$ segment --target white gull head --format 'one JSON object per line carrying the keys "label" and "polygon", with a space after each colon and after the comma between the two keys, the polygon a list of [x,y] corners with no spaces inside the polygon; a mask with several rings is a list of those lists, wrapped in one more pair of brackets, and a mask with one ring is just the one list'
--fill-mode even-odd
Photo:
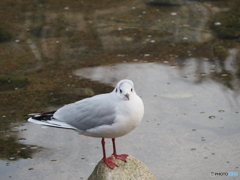
{"label": "white gull head", "polygon": [[130,100],[131,98],[136,96],[135,90],[134,89],[134,85],[132,81],[127,79],[126,79],[119,81],[114,90],[112,91],[115,92],[120,99],[125,100]]}

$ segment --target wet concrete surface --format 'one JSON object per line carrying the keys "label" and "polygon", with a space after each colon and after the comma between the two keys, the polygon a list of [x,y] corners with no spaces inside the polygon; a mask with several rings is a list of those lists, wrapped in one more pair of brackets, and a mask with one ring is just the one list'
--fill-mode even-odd
{"label": "wet concrete surface", "polygon": [[[139,127],[129,134],[116,140],[119,153],[127,153],[143,161],[153,173],[157,179],[211,179],[211,172],[239,172],[240,144],[239,136],[240,130],[239,103],[240,83],[238,22],[236,20],[239,16],[239,1],[224,2],[220,1],[143,1],[137,0],[116,2],[106,0],[100,3],[93,1],[57,1],[28,1],[0,2],[1,27],[4,36],[0,38],[0,105],[0,179],[78,179],[87,179],[102,156],[100,139],[81,136],[74,131],[42,127],[25,121],[23,115],[34,112],[42,112],[54,110],[66,104],[97,94],[110,92],[120,79],[128,78],[134,81],[137,93],[142,97],[145,106],[145,116]],[[238,179],[239,176],[228,177],[222,176],[215,178],[222,179]],[[108,140],[107,147],[108,154],[111,155],[111,144]]]}

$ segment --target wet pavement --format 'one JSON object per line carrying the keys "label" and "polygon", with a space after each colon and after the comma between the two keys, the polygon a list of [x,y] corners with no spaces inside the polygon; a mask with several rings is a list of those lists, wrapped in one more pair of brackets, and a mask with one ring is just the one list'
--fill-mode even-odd
{"label": "wet pavement", "polygon": [[[136,0],[119,2],[106,0],[101,2],[89,1],[23,1],[14,1],[0,2],[1,25],[0,30],[0,162],[0,179],[15,179],[19,180],[32,179],[87,179],[102,156],[100,139],[81,136],[76,132],[62,129],[46,128],[24,121],[24,115],[34,112],[42,112],[54,110],[66,104],[97,94],[110,92],[118,81],[125,78],[133,80],[138,94],[143,100],[145,107],[145,116],[139,127],[129,134],[117,139],[118,153],[128,153],[144,162],[158,179],[208,179],[223,172],[239,172],[240,152],[239,148],[240,122],[239,95],[240,91],[239,14],[239,1],[205,1],[158,0],[150,1]],[[239,176],[226,177],[218,175],[217,179],[238,179]],[[111,154],[111,144],[108,140],[108,154]]]}

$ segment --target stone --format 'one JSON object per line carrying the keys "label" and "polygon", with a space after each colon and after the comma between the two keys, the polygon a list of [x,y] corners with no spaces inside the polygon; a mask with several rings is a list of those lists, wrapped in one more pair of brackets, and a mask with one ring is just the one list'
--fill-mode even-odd
{"label": "stone", "polygon": [[122,161],[117,159],[115,159],[116,163],[118,166],[113,169],[108,168],[102,159],[99,163],[98,163],[91,175],[89,176],[88,180],[157,180],[154,176],[144,163],[137,159],[131,156],[127,156],[127,162]]}

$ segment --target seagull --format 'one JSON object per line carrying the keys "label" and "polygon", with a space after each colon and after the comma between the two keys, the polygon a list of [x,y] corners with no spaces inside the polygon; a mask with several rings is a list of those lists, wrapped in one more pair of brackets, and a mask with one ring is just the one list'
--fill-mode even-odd
{"label": "seagull", "polygon": [[[114,169],[117,165],[115,162],[115,158],[126,162],[128,155],[126,154],[117,154],[115,142],[115,138],[123,136],[127,134],[137,127],[141,121],[143,117],[144,113],[144,107],[143,103],[141,99],[136,93],[134,89],[134,85],[132,81],[127,79],[122,79],[124,80],[119,81],[113,91],[109,93],[97,95],[64,106],[55,111],[51,112],[43,113],[37,113],[29,114],[27,121],[42,125],[59,128],[70,129],[78,131],[82,135],[99,138],[102,138],[101,142],[102,146],[103,153],[103,157],[102,159],[109,168]],[[110,157],[106,157],[105,144],[105,138],[111,138],[113,147],[113,153]]]}

